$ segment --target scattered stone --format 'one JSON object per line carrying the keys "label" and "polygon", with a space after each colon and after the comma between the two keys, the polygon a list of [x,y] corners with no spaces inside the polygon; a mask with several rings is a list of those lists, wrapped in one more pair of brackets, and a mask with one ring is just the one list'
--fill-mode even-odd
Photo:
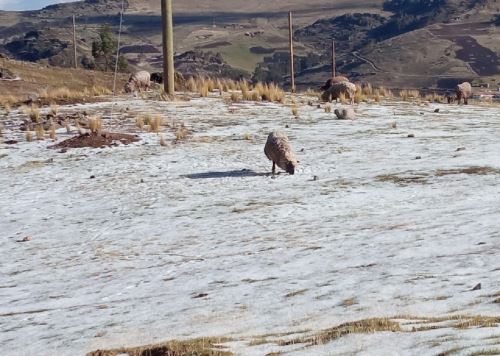
{"label": "scattered stone", "polygon": [[17,242],[28,242],[32,240],[32,236],[28,236],[30,235],[26,236],[22,239],[21,240],[17,240]]}
{"label": "scattered stone", "polygon": [[60,150],[59,149],[58,153],[66,153],[67,152],[67,148],[64,148]]}
{"label": "scattered stone", "polygon": [[203,298],[209,295],[206,293],[200,293],[198,294],[193,296],[194,299],[201,298]]}
{"label": "scattered stone", "polygon": [[413,134],[408,134],[407,137],[409,138],[413,138],[416,136]]}
{"label": "scattered stone", "polygon": [[391,128],[396,129],[397,128],[397,124],[398,123],[394,122],[391,124]]}
{"label": "scattered stone", "polygon": [[287,124],[286,123],[285,128],[289,128],[289,125]]}
{"label": "scattered stone", "polygon": [[14,145],[12,144],[16,144],[19,142],[16,140],[8,140],[4,141],[5,144]]}
{"label": "scattered stone", "polygon": [[480,242],[475,245],[484,245],[487,243],[485,242]]}
{"label": "scattered stone", "polygon": [[479,283],[473,287],[472,290],[472,291],[481,290],[481,283]]}
{"label": "scattered stone", "polygon": [[440,109],[438,108],[437,107],[434,111],[434,113],[439,113]]}
{"label": "scattered stone", "polygon": [[466,149],[465,147],[460,147],[456,149],[456,152],[462,151]]}
{"label": "scattered stone", "polygon": [[95,175],[92,175],[88,178],[93,179],[95,178]]}
{"label": "scattered stone", "polygon": [[421,158],[421,156],[416,156],[415,158],[416,160],[420,160]]}
{"label": "scattered stone", "polygon": [[315,176],[314,174],[313,179],[315,181],[319,180],[319,178],[316,174]]}

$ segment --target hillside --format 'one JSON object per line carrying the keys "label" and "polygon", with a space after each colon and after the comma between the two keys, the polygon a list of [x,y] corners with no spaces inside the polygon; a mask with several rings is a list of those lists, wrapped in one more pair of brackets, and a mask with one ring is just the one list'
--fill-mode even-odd
{"label": "hillside", "polygon": [[[315,86],[329,76],[330,68],[330,40],[336,39],[338,71],[362,81],[371,81],[391,87],[448,87],[461,79],[490,83],[494,88],[500,80],[500,51],[497,39],[499,34],[498,5],[494,0],[482,0],[464,3],[457,0],[422,1],[400,0],[341,1],[313,0],[306,2],[302,0],[268,2],[257,0],[248,1],[234,0],[229,7],[227,1],[174,1],[175,50],[180,53],[191,51],[219,53],[231,72],[244,71],[249,79],[255,71],[259,79],[287,82],[287,11],[293,9],[299,86]],[[0,21],[5,25],[0,28],[0,52],[9,57],[61,66],[71,66],[72,36],[70,16],[74,13],[77,17],[78,52],[80,60],[90,55],[92,43],[101,24],[111,24],[116,32],[118,25],[119,2],[107,0],[88,0],[80,2],[53,5],[39,11],[21,12],[0,12]],[[124,20],[123,53],[129,61],[131,69],[159,70],[161,62],[161,28],[159,2],[151,0],[127,0]],[[202,74],[211,63],[203,63]]]}

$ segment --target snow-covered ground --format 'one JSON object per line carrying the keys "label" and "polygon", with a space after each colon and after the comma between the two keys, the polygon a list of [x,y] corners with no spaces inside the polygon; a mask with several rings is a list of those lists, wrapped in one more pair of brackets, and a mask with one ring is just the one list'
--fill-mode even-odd
{"label": "snow-covered ground", "polygon": [[[52,141],[25,142],[20,131],[4,130],[4,138],[18,138],[19,145],[0,144],[0,346],[2,355],[73,355],[96,349],[213,335],[234,337],[236,341],[226,344],[236,354],[259,355],[279,350],[299,354],[428,355],[455,349],[458,354],[500,347],[500,324],[462,329],[441,324],[437,329],[348,335],[321,346],[279,346],[271,341],[251,342],[268,334],[296,331],[301,337],[344,322],[374,317],[399,318],[402,326],[422,316],[479,315],[500,317],[500,304],[494,302],[500,295],[500,108],[493,106],[420,105],[407,103],[357,104],[358,121],[334,121],[334,115],[314,106],[300,105],[298,119],[293,117],[289,106],[258,103],[229,104],[218,98],[165,102],[121,98],[114,109],[115,117],[104,121],[105,127],[128,132],[135,130],[133,118],[140,112],[162,113],[165,123],[184,123],[193,134],[186,142],[161,147],[157,134],[141,133],[141,141],[128,146],[100,149],[71,149],[64,153],[48,148]],[[288,133],[300,163],[295,175],[268,176],[272,166],[262,151],[268,132],[278,128]],[[61,107],[61,112],[85,111],[109,114],[111,103]],[[25,116],[15,111],[1,119],[9,129]],[[175,138],[169,129],[163,128],[167,142]],[[58,140],[68,138],[61,130]],[[29,235],[32,241],[18,242]],[[479,282],[482,288],[472,291]]]}

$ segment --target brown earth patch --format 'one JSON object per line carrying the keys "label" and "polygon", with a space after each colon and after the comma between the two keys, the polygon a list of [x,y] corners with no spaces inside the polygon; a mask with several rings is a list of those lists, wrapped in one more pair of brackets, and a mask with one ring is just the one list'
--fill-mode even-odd
{"label": "brown earth patch", "polygon": [[61,142],[56,145],[52,146],[52,148],[78,148],[87,147],[96,148],[116,146],[120,144],[127,144],[138,141],[140,139],[135,135],[126,134],[120,133],[96,133],[98,134],[85,133],[85,134],[73,137],[68,139]]}

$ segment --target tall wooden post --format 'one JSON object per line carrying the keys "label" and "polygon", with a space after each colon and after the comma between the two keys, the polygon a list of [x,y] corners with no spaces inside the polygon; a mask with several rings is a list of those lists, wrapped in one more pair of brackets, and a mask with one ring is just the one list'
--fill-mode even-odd
{"label": "tall wooden post", "polygon": [[290,10],[288,19],[289,27],[289,40],[290,60],[290,64],[291,84],[291,93],[295,93],[296,89],[295,87],[294,66],[294,60],[293,39],[293,28],[292,17],[292,13]]}
{"label": "tall wooden post", "polygon": [[335,42],[336,41],[332,40],[332,77],[335,77],[336,75],[336,59],[335,46]]}
{"label": "tall wooden post", "polygon": [[76,70],[77,66],[77,51],[76,34],[76,25],[75,16],[74,14],[72,18],[73,22],[73,39],[74,57],[74,67]]}
{"label": "tall wooden post", "polygon": [[175,95],[175,88],[174,84],[175,80],[174,76],[173,39],[173,30],[172,7],[172,0],[161,0],[162,20],[162,29],[163,35],[162,39],[163,49],[163,73],[164,91],[170,95]]}

